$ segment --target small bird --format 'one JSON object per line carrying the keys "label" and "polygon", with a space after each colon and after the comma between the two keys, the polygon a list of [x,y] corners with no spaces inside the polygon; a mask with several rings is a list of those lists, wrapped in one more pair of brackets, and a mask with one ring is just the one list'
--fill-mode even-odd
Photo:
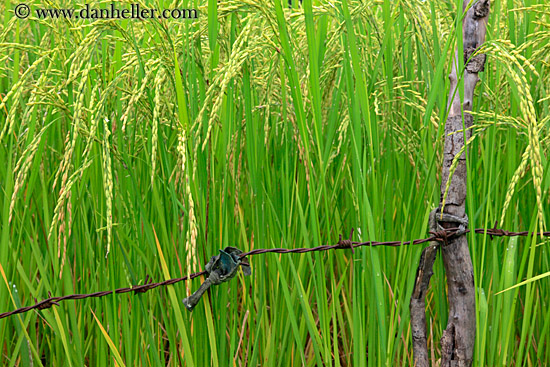
{"label": "small bird", "polygon": [[250,265],[239,256],[243,252],[237,248],[228,246],[224,250],[220,250],[220,254],[211,257],[210,261],[205,265],[205,270],[208,274],[207,278],[201,285],[198,290],[188,297],[184,298],[183,302],[186,308],[190,311],[192,311],[206,291],[213,285],[218,285],[231,279],[237,274],[238,267],[242,266],[244,275],[248,276],[251,275]]}

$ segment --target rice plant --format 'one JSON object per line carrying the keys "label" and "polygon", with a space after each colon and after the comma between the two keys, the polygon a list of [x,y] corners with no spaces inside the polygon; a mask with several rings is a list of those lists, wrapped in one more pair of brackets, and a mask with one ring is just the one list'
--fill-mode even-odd
{"label": "rice plant", "polygon": [[[408,240],[426,237],[428,214],[438,203],[450,63],[456,40],[461,1],[384,0],[314,1],[226,1],[138,2],[142,8],[198,10],[196,19],[40,19],[35,9],[83,9],[86,3],[74,1],[29,1],[30,17],[20,20],[16,15],[17,1],[5,0],[0,8],[0,313],[53,296],[108,290],[178,277],[200,271],[211,257],[229,245],[241,249],[310,247],[335,243],[355,227],[354,240]],[[252,274],[212,288],[191,313],[180,301],[200,286],[200,278],[139,294],[132,293],[74,301],[0,320],[1,366],[121,366],[412,366],[409,302],[422,245],[395,248],[366,248],[297,255],[266,254],[250,257]],[[492,2],[486,44],[487,64],[475,93],[473,135],[467,146],[468,178],[467,212],[471,228],[492,228],[495,223],[508,230],[546,231],[550,213],[550,97],[550,7],[545,0]],[[550,364],[550,265],[547,238],[498,238],[469,234],[476,286],[477,324],[474,366],[544,366]],[[439,365],[441,335],[448,319],[443,264],[437,259],[427,300],[428,344],[433,366]],[[112,2],[95,1],[88,6],[107,9]],[[115,6],[130,9],[133,3],[123,0]]]}

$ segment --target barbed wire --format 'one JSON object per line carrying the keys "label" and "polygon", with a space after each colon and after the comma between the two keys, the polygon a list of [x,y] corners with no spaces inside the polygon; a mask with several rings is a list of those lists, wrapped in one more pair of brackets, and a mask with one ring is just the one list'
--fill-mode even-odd
{"label": "barbed wire", "polygon": [[[341,235],[338,243],[331,245],[325,245],[309,248],[301,248],[287,249],[283,248],[257,249],[240,254],[241,258],[260,254],[271,253],[287,254],[294,253],[303,253],[343,249],[350,249],[354,252],[354,248],[365,246],[375,247],[376,246],[386,246],[395,247],[421,244],[434,241],[441,243],[445,243],[454,236],[458,234],[465,234],[472,231],[468,229],[464,230],[457,228],[450,228],[435,232],[428,232],[432,235],[428,238],[405,241],[370,241],[362,242],[352,241],[353,229],[352,229],[348,239],[342,239]],[[0,319],[34,310],[42,310],[50,308],[55,305],[59,306],[59,302],[69,300],[79,300],[89,298],[97,298],[107,296],[113,294],[120,294],[133,292],[134,294],[143,293],[158,287],[170,285],[190,279],[205,275],[207,271],[203,271],[179,278],[175,278],[156,283],[152,283],[148,275],[146,276],[144,284],[107,291],[102,291],[86,294],[75,294],[58,297],[52,297],[48,292],[49,298],[38,302],[31,306],[24,307],[8,312],[0,313]],[[529,231],[514,232],[496,228],[480,228],[473,230],[474,233],[488,235],[491,237],[504,237],[527,236],[531,234]],[[535,235],[549,237],[550,232],[540,232]]]}

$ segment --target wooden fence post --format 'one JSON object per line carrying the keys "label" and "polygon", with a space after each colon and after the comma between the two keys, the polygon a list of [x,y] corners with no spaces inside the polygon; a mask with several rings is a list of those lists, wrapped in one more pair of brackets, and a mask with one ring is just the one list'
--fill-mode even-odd
{"label": "wooden fence post", "polygon": [[[462,21],[463,31],[463,50],[457,50],[453,59],[450,76],[450,90],[448,106],[449,112],[445,128],[444,160],[443,161],[440,206],[444,215],[458,219],[452,221],[436,215],[436,228],[438,222],[444,228],[456,227],[456,222],[466,220],[465,207],[467,184],[466,156],[464,146],[471,134],[470,128],[474,118],[468,113],[472,108],[474,89],[479,79],[477,74],[484,69],[485,55],[472,56],[485,40],[487,20],[489,12],[489,0],[478,0],[468,9],[469,0],[464,0],[463,4],[464,16]],[[475,341],[476,325],[475,300],[475,289],[472,263],[465,234],[451,238],[440,246],[447,280],[449,311],[448,323],[441,340],[441,367],[471,366]],[[417,273],[417,278],[411,301],[411,321],[413,337],[413,346],[415,365],[419,367],[429,366],[426,338],[426,327],[424,298],[428,287],[437,246],[430,245],[423,252]],[[459,92],[459,57],[463,57],[465,68],[463,75],[464,85],[462,99]],[[459,158],[450,181],[448,182],[455,157]]]}

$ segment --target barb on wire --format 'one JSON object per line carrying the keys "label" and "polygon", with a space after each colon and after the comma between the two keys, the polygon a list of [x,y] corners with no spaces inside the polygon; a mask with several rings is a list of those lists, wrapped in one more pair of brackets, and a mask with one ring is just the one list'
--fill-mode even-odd
{"label": "barb on wire", "polygon": [[[341,235],[337,244],[331,245],[324,245],[311,248],[302,248],[286,249],[282,248],[260,249],[256,249],[239,255],[243,260],[242,265],[249,265],[244,257],[267,253],[277,253],[281,254],[296,253],[302,253],[342,249],[350,249],[354,252],[354,248],[365,246],[389,246],[393,247],[413,245],[417,245],[433,241],[441,243],[445,243],[459,233],[464,234],[471,232],[471,230],[460,231],[460,228],[452,228],[434,232],[430,232],[431,236],[424,239],[418,239],[407,241],[387,241],[381,242],[375,241],[357,242],[352,240],[353,228],[348,239],[343,240]],[[24,307],[8,312],[0,313],[0,319],[34,310],[42,310],[50,308],[55,305],[59,307],[59,302],[67,300],[78,300],[88,298],[98,298],[113,294],[119,294],[133,292],[134,294],[143,293],[161,286],[171,285],[188,279],[192,279],[206,274],[208,272],[203,271],[179,278],[175,278],[156,283],[151,283],[148,275],[146,276],[144,284],[135,286],[106,291],[102,291],[88,294],[75,294],[58,297],[52,297],[48,294],[49,298],[38,302],[31,306]],[[513,232],[496,228],[496,222],[494,228],[480,228],[473,230],[474,233],[488,235],[492,238],[505,236],[509,237],[522,236],[527,236],[531,234],[529,231]],[[550,237],[550,232],[538,232],[536,236]]]}
{"label": "barb on wire", "polygon": [[337,244],[339,247],[344,249],[349,248],[351,249],[353,254],[355,254],[354,250],[354,246],[352,241],[352,237],[354,229],[352,228],[350,232],[349,239],[346,240],[342,240],[342,235],[339,236],[339,240]]}

